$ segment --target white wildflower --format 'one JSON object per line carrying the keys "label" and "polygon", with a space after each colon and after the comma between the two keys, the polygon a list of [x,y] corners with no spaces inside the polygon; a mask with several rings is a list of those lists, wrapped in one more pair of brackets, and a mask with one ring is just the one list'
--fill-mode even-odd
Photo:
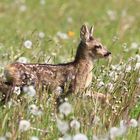
{"label": "white wildflower", "polygon": [[112,41],[115,42],[120,39],[119,38],[118,36],[117,36],[113,36]]}
{"label": "white wildflower", "polygon": [[99,89],[100,88],[105,85],[103,81],[100,81],[98,84]]}
{"label": "white wildflower", "polygon": [[126,67],[126,72],[130,72],[132,69],[132,67],[130,65]]}
{"label": "white wildflower", "polygon": [[21,88],[16,86],[14,89],[14,93],[17,93],[15,94],[20,95],[21,91]]}
{"label": "white wildflower", "polygon": [[129,126],[133,127],[137,127],[138,125],[138,124],[137,120],[133,119],[131,119],[129,123]]}
{"label": "white wildflower", "polygon": [[19,130],[23,132],[24,131],[26,131],[30,129],[30,122],[26,120],[21,120],[19,123]]}
{"label": "white wildflower", "polygon": [[87,136],[83,134],[79,133],[80,134],[76,134],[73,138],[73,140],[88,140]]}
{"label": "white wildflower", "polygon": [[38,116],[42,115],[42,111],[40,110],[39,109],[35,104],[33,104],[28,107],[30,113],[36,116]]}
{"label": "white wildflower", "polygon": [[120,135],[119,128],[115,127],[112,127],[109,132],[110,138],[112,139]]}
{"label": "white wildflower", "polygon": [[18,58],[17,62],[22,63],[28,63],[30,61],[25,57],[19,57],[19,60]]}
{"label": "white wildflower", "polygon": [[122,120],[120,121],[119,134],[120,136],[126,133],[127,128],[126,121]]}
{"label": "white wildflower", "polygon": [[80,122],[75,119],[70,122],[70,127],[76,130],[79,130],[80,126]]}
{"label": "white wildflower", "polygon": [[54,52],[50,53],[53,55],[51,56],[56,56],[56,53]]}
{"label": "white wildflower", "polygon": [[41,5],[45,5],[46,1],[44,0],[40,0],[40,3]]}
{"label": "white wildflower", "polygon": [[19,8],[19,9],[21,12],[25,12],[27,10],[27,6],[24,4],[22,4]]}
{"label": "white wildflower", "polygon": [[72,140],[72,137],[70,135],[66,134],[63,136],[63,140]]}
{"label": "white wildflower", "polygon": [[140,69],[140,62],[138,62],[137,64],[136,62],[135,69],[136,70]]}
{"label": "white wildflower", "polygon": [[97,136],[93,135],[92,140],[99,140]]}
{"label": "white wildflower", "polygon": [[101,119],[97,116],[94,116],[93,123],[95,125],[99,124],[100,120]]}
{"label": "white wildflower", "polygon": [[55,88],[57,89],[54,90],[54,92],[58,97],[63,91],[63,89],[59,86]]}
{"label": "white wildflower", "polygon": [[138,48],[138,44],[136,42],[132,42],[130,48],[133,49],[137,49]]}
{"label": "white wildflower", "polygon": [[68,17],[67,20],[68,23],[72,23],[73,21],[72,17]]}
{"label": "white wildflower", "polygon": [[24,47],[30,49],[32,46],[32,42],[30,40],[26,40],[24,43]]}
{"label": "white wildflower", "polygon": [[40,39],[41,37],[41,39],[45,37],[45,33],[43,32],[39,32],[39,34],[38,35]]}
{"label": "white wildflower", "polygon": [[39,138],[35,136],[33,136],[29,138],[31,139],[29,140],[39,140]]}
{"label": "white wildflower", "polygon": [[57,119],[57,126],[59,130],[62,134],[64,134],[68,131],[69,127],[69,124],[67,122],[63,121],[62,121],[59,119]]}
{"label": "white wildflower", "polygon": [[70,103],[66,102],[62,103],[59,107],[59,109],[60,113],[61,113],[67,116],[68,115],[72,112],[72,107]]}
{"label": "white wildflower", "polygon": [[110,20],[114,21],[115,19],[116,21],[116,12],[111,10],[108,10],[107,13],[108,17],[109,15]]}
{"label": "white wildflower", "polygon": [[135,57],[135,59],[138,61],[136,62],[140,62],[140,55],[137,54]]}
{"label": "white wildflower", "polygon": [[0,140],[6,140],[6,137],[2,136],[1,138],[0,136]]}
{"label": "white wildflower", "polygon": [[127,128],[126,124],[124,120],[121,120],[120,123],[120,127],[119,128],[115,127],[112,127],[109,132],[110,138],[112,139],[116,137],[124,135],[126,132]]}
{"label": "white wildflower", "polygon": [[68,39],[68,35],[65,33],[61,32],[57,32],[57,34],[56,35],[61,39],[65,39],[63,40]]}
{"label": "white wildflower", "polygon": [[57,139],[59,140],[65,140],[61,137],[59,138]]}
{"label": "white wildflower", "polygon": [[12,133],[10,132],[6,132],[6,135],[5,133],[6,138],[12,138]]}
{"label": "white wildflower", "polygon": [[137,80],[137,84],[138,82],[140,85],[140,78],[138,78]]}
{"label": "white wildflower", "polygon": [[35,86],[29,85],[31,86],[25,86],[24,85],[23,90],[27,95],[32,97],[36,95],[36,91],[34,87]]}
{"label": "white wildflower", "polygon": [[122,66],[119,64],[115,64],[117,65],[111,65],[111,68],[114,70],[121,71],[122,70]]}

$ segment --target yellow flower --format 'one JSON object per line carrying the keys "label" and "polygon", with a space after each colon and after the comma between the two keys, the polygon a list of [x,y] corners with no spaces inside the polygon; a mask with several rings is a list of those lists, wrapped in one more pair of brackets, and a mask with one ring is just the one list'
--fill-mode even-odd
{"label": "yellow flower", "polygon": [[70,37],[72,37],[76,34],[72,31],[68,31],[68,36]]}

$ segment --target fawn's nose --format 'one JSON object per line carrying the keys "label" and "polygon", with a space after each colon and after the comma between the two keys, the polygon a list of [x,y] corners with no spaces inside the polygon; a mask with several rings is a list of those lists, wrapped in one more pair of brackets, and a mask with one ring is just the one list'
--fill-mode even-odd
{"label": "fawn's nose", "polygon": [[108,52],[103,56],[106,57],[112,54],[111,53],[111,52]]}

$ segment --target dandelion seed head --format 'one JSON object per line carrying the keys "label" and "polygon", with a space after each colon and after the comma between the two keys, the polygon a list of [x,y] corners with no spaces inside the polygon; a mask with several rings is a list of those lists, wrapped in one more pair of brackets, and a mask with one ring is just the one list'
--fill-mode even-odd
{"label": "dandelion seed head", "polygon": [[83,134],[79,133],[80,134],[75,134],[77,135],[73,136],[73,140],[88,140],[87,136]]}
{"label": "dandelion seed head", "polygon": [[30,122],[26,120],[21,120],[19,123],[19,129],[21,132],[26,131],[30,129]]}
{"label": "dandelion seed head", "polygon": [[67,17],[67,21],[68,23],[72,23],[73,21],[72,17]]}
{"label": "dandelion seed head", "polygon": [[36,136],[32,136],[31,138],[30,136],[30,140],[38,140],[40,139]]}
{"label": "dandelion seed head", "polygon": [[66,134],[63,136],[63,140],[72,140],[72,137],[70,135]]}
{"label": "dandelion seed head", "polygon": [[30,113],[36,116],[38,116],[42,115],[42,111],[38,109],[38,107],[34,104],[30,105],[28,108]]}
{"label": "dandelion seed head", "polygon": [[56,36],[57,34],[57,38],[58,36],[60,39],[64,39],[65,40],[69,38],[67,34],[62,32],[57,32]]}
{"label": "dandelion seed head", "polygon": [[5,137],[8,138],[12,138],[12,133],[10,132],[6,132]]}
{"label": "dandelion seed head", "polygon": [[120,39],[117,37],[119,36],[113,36],[113,37],[112,41],[115,42]]}
{"label": "dandelion seed head", "polygon": [[50,53],[53,55],[51,56],[56,56],[56,53],[54,52]]}
{"label": "dandelion seed head", "polygon": [[65,140],[61,137],[59,138],[57,139],[59,140]]}
{"label": "dandelion seed head", "polygon": [[57,119],[57,126],[59,130],[62,134],[64,134],[69,130],[69,126],[67,122],[63,121],[62,121],[59,119]]}
{"label": "dandelion seed head", "polygon": [[119,135],[120,136],[126,133],[127,128],[126,121],[125,120],[121,120],[120,122],[119,133],[118,131]]}
{"label": "dandelion seed head", "polygon": [[24,85],[23,90],[28,96],[32,97],[36,95],[36,91],[34,87],[35,86],[29,85],[31,86],[25,86]]}
{"label": "dandelion seed head", "polygon": [[72,112],[72,107],[70,103],[66,102],[62,103],[59,107],[59,112],[67,116],[68,115]]}
{"label": "dandelion seed head", "polygon": [[140,78],[138,78],[137,80],[137,84],[138,82],[140,85]]}
{"label": "dandelion seed head", "polygon": [[131,119],[129,123],[129,126],[133,127],[137,127],[138,125],[138,124],[137,120],[133,119]]}
{"label": "dandelion seed head", "polygon": [[18,58],[17,62],[22,63],[29,63],[29,60],[25,57],[19,57],[19,60]]}
{"label": "dandelion seed head", "polygon": [[136,62],[140,62],[140,55],[137,54],[135,57],[135,59],[138,61]]}
{"label": "dandelion seed head", "polygon": [[139,47],[138,43],[134,42],[132,42],[130,48],[133,49],[137,49]]}
{"label": "dandelion seed head", "polygon": [[95,125],[99,124],[100,120],[101,119],[97,116],[94,116],[93,123]]}
{"label": "dandelion seed head", "polygon": [[40,4],[43,5],[45,5],[46,1],[47,0],[40,0]]}
{"label": "dandelion seed head", "polygon": [[80,126],[80,122],[75,119],[70,122],[70,127],[76,130],[79,130]]}
{"label": "dandelion seed head", "polygon": [[130,72],[132,69],[132,67],[130,65],[126,67],[126,72]]}
{"label": "dandelion seed head", "polygon": [[115,127],[112,127],[109,132],[111,140],[112,139],[116,137],[119,136],[119,128]]}
{"label": "dandelion seed head", "polygon": [[140,69],[140,62],[137,62],[135,66],[135,70],[136,70]]}
{"label": "dandelion seed head", "polygon": [[21,12],[25,12],[27,10],[27,6],[24,4],[22,4],[19,8],[19,9]]}
{"label": "dandelion seed head", "polygon": [[107,13],[108,16],[111,21],[117,20],[116,19],[116,15],[117,16],[115,11],[111,10],[108,10]]}
{"label": "dandelion seed head", "polygon": [[32,41],[28,40],[27,39],[24,43],[24,47],[30,49],[32,48]]}
{"label": "dandelion seed head", "polygon": [[93,135],[92,140],[99,140],[97,136]]}
{"label": "dandelion seed head", "polygon": [[0,140],[6,140],[6,137],[2,136],[1,138],[0,136]]}
{"label": "dandelion seed head", "polygon": [[45,37],[45,33],[43,32],[39,32],[38,37],[39,35],[39,38],[43,39]]}

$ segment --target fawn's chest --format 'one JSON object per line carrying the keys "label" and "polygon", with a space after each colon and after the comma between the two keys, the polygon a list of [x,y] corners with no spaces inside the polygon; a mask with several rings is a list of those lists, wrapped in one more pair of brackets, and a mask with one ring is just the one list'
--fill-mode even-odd
{"label": "fawn's chest", "polygon": [[79,73],[78,71],[79,76],[78,77],[80,78],[77,79],[79,84],[84,87],[81,88],[86,88],[91,84],[92,80],[92,74],[93,64],[89,62],[87,63],[82,63],[79,68]]}

